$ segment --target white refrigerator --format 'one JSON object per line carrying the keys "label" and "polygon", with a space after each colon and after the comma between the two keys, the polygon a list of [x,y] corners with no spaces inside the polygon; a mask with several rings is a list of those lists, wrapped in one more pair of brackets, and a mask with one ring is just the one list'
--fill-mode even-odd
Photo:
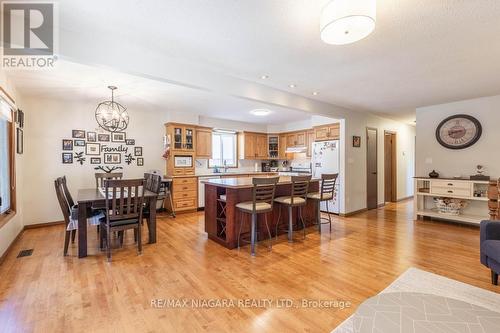
{"label": "white refrigerator", "polygon": [[[331,140],[333,141],[314,142],[313,145],[312,168],[313,176],[315,178],[320,178],[323,173],[329,174],[334,173],[340,173],[340,153],[339,140]],[[334,196],[333,199],[328,202],[328,211],[331,213],[339,214],[340,210],[339,199],[341,198],[340,179],[340,174],[335,186]],[[321,211],[327,211],[327,206],[326,202],[321,202]]]}

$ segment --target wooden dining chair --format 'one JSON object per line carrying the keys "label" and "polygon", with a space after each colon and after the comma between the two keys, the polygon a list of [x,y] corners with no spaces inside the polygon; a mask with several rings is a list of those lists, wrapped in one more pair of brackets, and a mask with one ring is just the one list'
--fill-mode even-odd
{"label": "wooden dining chair", "polygon": [[95,173],[96,187],[97,188],[103,188],[104,186],[104,180],[117,179],[122,179],[123,177],[123,173]]}
{"label": "wooden dining chair", "polygon": [[142,254],[141,223],[143,216],[144,190],[145,179],[132,179],[124,180],[116,179],[112,180],[108,179],[104,181],[106,208],[106,217],[101,220],[101,243],[105,242],[105,247],[107,251],[107,259],[111,262],[111,232],[121,232],[130,229],[136,230],[137,234],[138,253]]}
{"label": "wooden dining chair", "polygon": [[65,196],[64,184],[65,178],[63,182],[63,177],[58,177],[54,182],[57,199],[64,217],[65,225],[64,253],[63,251],[64,256],[66,256],[68,251],[69,243],[71,237],[74,240],[76,234],[76,230],[68,231],[67,228],[70,221],[70,211],[71,209],[69,205],[68,201]]}

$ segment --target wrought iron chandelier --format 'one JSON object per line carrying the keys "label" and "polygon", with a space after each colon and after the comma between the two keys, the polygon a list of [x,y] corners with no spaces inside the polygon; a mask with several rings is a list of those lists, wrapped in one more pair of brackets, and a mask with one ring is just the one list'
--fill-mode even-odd
{"label": "wrought iron chandelier", "polygon": [[95,112],[95,116],[96,120],[100,127],[107,131],[112,132],[116,132],[125,130],[128,126],[129,122],[129,116],[124,106],[114,101],[114,91],[118,88],[114,86],[107,86],[111,91],[111,101],[105,101],[100,103],[97,107]]}

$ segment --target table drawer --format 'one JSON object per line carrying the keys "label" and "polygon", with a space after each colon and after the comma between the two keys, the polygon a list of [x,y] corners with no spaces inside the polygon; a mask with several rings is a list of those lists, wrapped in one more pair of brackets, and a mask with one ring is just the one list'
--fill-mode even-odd
{"label": "table drawer", "polygon": [[196,209],[197,207],[197,199],[195,198],[190,198],[192,199],[175,200],[174,203],[175,209],[177,210]]}
{"label": "table drawer", "polygon": [[446,180],[434,180],[430,183],[432,187],[441,188],[447,188],[456,189],[469,190],[470,192],[471,187],[471,183],[467,182],[452,181]]}
{"label": "table drawer", "polygon": [[197,198],[197,191],[195,190],[191,190],[187,191],[174,191],[174,195],[173,196],[175,200],[180,200],[188,198]]}
{"label": "table drawer", "polygon": [[470,186],[467,188],[463,188],[443,187],[432,187],[431,192],[431,194],[443,196],[450,196],[467,197],[471,197],[472,195]]}

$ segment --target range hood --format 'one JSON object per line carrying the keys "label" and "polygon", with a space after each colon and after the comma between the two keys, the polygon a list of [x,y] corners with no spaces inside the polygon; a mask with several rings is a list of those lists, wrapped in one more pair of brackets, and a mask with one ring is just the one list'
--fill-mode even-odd
{"label": "range hood", "polygon": [[305,153],[307,151],[307,147],[305,146],[295,146],[291,147],[288,147],[285,152],[286,153]]}

